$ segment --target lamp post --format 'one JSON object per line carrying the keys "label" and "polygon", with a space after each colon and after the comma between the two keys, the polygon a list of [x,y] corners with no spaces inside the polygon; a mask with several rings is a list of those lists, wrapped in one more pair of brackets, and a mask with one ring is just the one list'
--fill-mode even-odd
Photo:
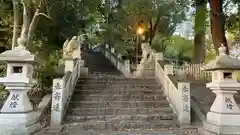
{"label": "lamp post", "polygon": [[137,47],[139,47],[139,43],[140,41],[139,36],[143,34],[144,32],[144,30],[142,26],[140,25],[142,24],[139,24],[137,30],[136,34],[137,32],[137,39],[136,52],[136,64],[138,64],[138,52],[139,48]]}

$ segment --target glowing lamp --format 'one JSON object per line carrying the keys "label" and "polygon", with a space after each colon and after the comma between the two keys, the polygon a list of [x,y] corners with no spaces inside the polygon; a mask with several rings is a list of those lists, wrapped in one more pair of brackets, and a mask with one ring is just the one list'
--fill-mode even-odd
{"label": "glowing lamp", "polygon": [[137,34],[139,34],[140,35],[144,33],[144,29],[140,27],[137,29]]}

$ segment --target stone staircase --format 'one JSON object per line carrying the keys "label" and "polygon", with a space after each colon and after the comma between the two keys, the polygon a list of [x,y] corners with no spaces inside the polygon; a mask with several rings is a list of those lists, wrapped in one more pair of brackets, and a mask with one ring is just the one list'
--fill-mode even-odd
{"label": "stone staircase", "polygon": [[135,133],[150,135],[161,133],[161,135],[166,134],[173,133],[177,134],[177,132],[182,133],[182,131],[178,130],[178,123],[176,119],[176,115],[173,113],[173,109],[169,105],[169,103],[164,95],[160,85],[156,82],[155,78],[135,79],[137,78],[125,78],[104,56],[99,53],[87,52],[83,53],[85,64],[89,69],[89,76],[80,78],[77,85],[65,117],[62,135],[136,135]]}

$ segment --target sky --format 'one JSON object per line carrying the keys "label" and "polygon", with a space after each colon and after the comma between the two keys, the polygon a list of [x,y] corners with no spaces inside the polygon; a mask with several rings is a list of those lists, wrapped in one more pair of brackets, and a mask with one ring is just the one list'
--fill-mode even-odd
{"label": "sky", "polygon": [[194,22],[194,17],[192,17],[195,9],[194,8],[190,8],[190,10],[185,14],[187,14],[186,17],[187,15],[187,20],[180,24],[176,29],[174,35],[180,35],[187,38],[192,39],[194,35],[193,34],[194,30],[193,32]]}
{"label": "sky", "polygon": [[[194,33],[193,29],[194,27],[194,17],[193,15],[195,11],[195,8],[190,8],[190,9],[187,13],[187,15],[188,19],[179,25],[175,31],[174,35],[180,35],[189,39],[193,39]],[[228,7],[227,5],[224,12],[227,14],[236,13],[237,13],[237,6],[234,6],[231,2],[229,5],[228,3]],[[210,7],[208,3],[207,6],[207,7],[209,11]]]}

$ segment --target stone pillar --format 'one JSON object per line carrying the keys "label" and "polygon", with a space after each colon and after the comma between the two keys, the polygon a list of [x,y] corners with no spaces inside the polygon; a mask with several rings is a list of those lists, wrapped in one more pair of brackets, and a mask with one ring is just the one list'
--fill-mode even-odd
{"label": "stone pillar", "polygon": [[117,58],[118,57],[113,56],[115,53],[115,48],[112,47],[110,51],[111,51],[110,55],[110,59],[109,59],[116,68],[117,66],[117,62],[116,64]]}
{"label": "stone pillar", "polygon": [[155,53],[155,60],[156,62],[160,61],[164,61],[164,57],[163,52],[159,52]]}
{"label": "stone pillar", "polygon": [[[173,65],[169,64],[165,65],[164,66],[164,71],[166,75],[173,75]],[[164,84],[163,82],[164,87],[166,90],[164,92],[165,95],[169,96],[168,89],[169,89],[168,86],[169,88],[168,81],[169,80],[164,80]]]}
{"label": "stone pillar", "polygon": [[115,53],[115,49],[113,48],[111,48],[111,53],[114,54]]}
{"label": "stone pillar", "polygon": [[71,73],[73,71],[74,65],[74,60],[71,58],[65,58],[65,67],[64,71],[65,73],[70,71]]}
{"label": "stone pillar", "polygon": [[65,94],[64,96],[64,92],[64,80],[60,78],[57,79],[54,79],[53,82],[53,86],[52,99],[51,116],[51,127],[59,127],[61,125],[63,117],[64,107],[65,103],[67,99],[67,97],[63,97],[66,96],[66,91]]}
{"label": "stone pillar", "polygon": [[105,46],[105,54],[104,54],[107,59],[109,59],[109,45],[107,43]]}
{"label": "stone pillar", "polygon": [[73,59],[81,59],[81,46],[79,45],[75,50],[74,48],[72,55]]}
{"label": "stone pillar", "polygon": [[122,60],[122,54],[119,53],[117,56],[118,59]]}
{"label": "stone pillar", "polygon": [[167,76],[168,75],[173,75],[174,73],[173,65],[169,64],[165,65],[164,66],[164,70]]}
{"label": "stone pillar", "polygon": [[129,77],[131,73],[130,66],[130,60],[126,60],[124,61],[125,69],[125,76]]}
{"label": "stone pillar", "polygon": [[190,97],[191,99],[190,92],[190,83],[184,82],[179,82],[178,84],[178,88],[180,95],[180,105],[178,111],[178,119],[181,125],[190,125],[191,123],[191,110]]}
{"label": "stone pillar", "polygon": [[109,45],[107,43],[105,46],[106,49],[109,49]]}

